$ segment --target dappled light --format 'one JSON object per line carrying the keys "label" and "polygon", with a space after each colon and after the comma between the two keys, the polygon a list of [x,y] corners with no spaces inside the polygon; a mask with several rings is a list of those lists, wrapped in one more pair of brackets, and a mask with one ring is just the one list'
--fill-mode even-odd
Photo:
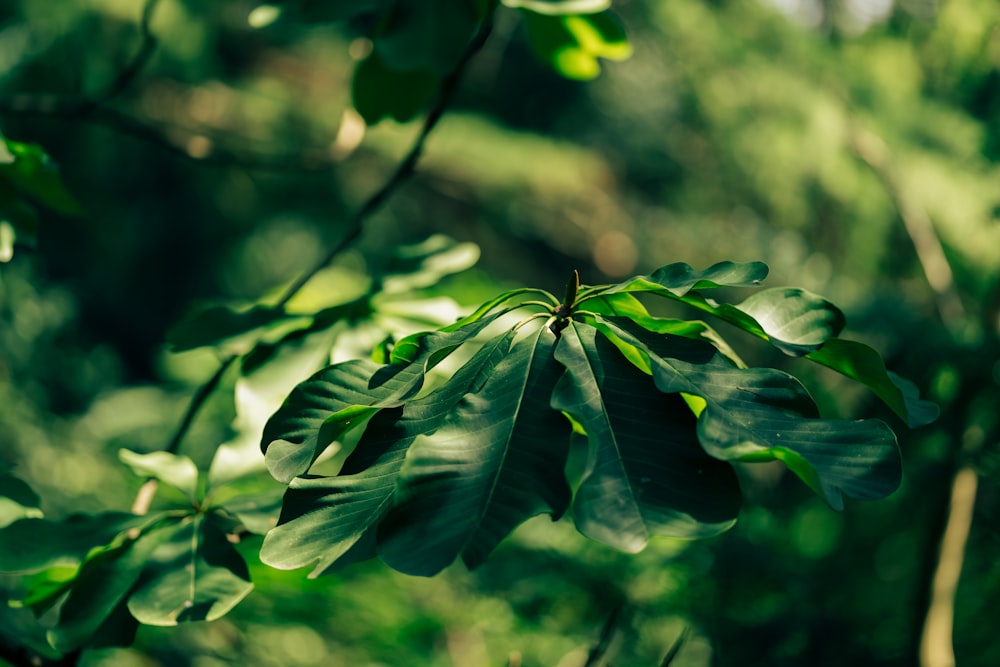
{"label": "dappled light", "polygon": [[0,10],[0,667],[161,666],[667,667],[992,667],[1000,662],[995,634],[1000,467],[1000,4],[970,0],[216,0],[8,0]]}

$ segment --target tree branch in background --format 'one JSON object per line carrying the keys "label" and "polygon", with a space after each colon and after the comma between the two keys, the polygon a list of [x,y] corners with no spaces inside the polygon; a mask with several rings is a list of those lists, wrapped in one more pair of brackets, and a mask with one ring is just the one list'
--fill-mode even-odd
{"label": "tree branch in background", "polygon": [[[956,447],[954,454],[955,470],[935,564],[930,577],[927,610],[921,631],[919,653],[920,667],[955,667],[954,640],[954,619],[956,596],[974,513],[978,476],[971,466],[958,464],[959,458],[968,452]],[[944,326],[956,339],[960,339],[968,318],[956,287],[952,270],[939,237],[927,212],[904,191],[892,166],[890,152],[882,138],[870,131],[854,125],[851,137],[852,149],[877,175],[893,201],[906,231],[909,236],[926,279],[934,294],[938,312]]]}
{"label": "tree branch in background", "polygon": [[920,645],[920,667],[955,667],[956,663],[953,642],[955,600],[972,523],[978,483],[978,475],[972,467],[962,467],[955,476],[952,483],[948,517],[941,540],[937,566],[932,579],[930,603],[925,620]]}
{"label": "tree branch in background", "polygon": [[912,242],[919,262],[926,279],[934,294],[941,321],[955,335],[966,319],[966,312],[954,283],[954,277],[942,244],[926,211],[903,191],[891,162],[890,152],[883,139],[871,131],[855,125],[852,130],[850,141],[855,154],[871,168],[879,178],[894,203],[906,231]]}
{"label": "tree branch in background", "polygon": [[[471,59],[479,52],[487,41],[492,29],[492,14],[489,14],[468,46],[454,69],[442,82],[438,99],[426,116],[420,132],[405,157],[383,186],[370,196],[352,218],[348,231],[327,253],[323,258],[291,284],[278,301],[276,307],[284,306],[318,273],[361,236],[366,220],[413,175],[428,138],[441,119],[452,100],[462,75]],[[176,454],[182,441],[198,413],[220,381],[224,373],[239,357],[232,355],[223,360],[217,372],[197,390],[166,451]],[[133,504],[132,513],[146,514],[157,489],[157,481],[149,478],[140,489]]]}
{"label": "tree branch in background", "polygon": [[152,17],[159,0],[146,0],[142,10],[140,21],[141,42],[138,51],[129,64],[123,68],[108,87],[106,91],[90,100],[90,104],[95,108],[102,106],[122,94],[138,77],[152,58],[157,46],[157,40],[151,29]]}

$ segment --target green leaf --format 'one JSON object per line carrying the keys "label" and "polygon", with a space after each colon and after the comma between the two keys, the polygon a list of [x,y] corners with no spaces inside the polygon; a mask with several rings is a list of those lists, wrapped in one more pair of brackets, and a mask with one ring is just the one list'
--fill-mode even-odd
{"label": "green leaf", "polygon": [[[0,163],[0,180],[6,179],[19,191],[46,207],[67,215],[74,215],[82,212],[82,208],[64,187],[54,163],[40,146],[6,140],[6,147],[15,160],[11,163]],[[0,136],[0,144],[5,140]]]}
{"label": "green leaf", "polygon": [[586,291],[595,295],[620,293],[649,292],[663,293],[665,290],[675,296],[682,296],[693,289],[706,289],[724,287],[740,287],[759,286],[766,277],[769,270],[766,264],[759,262],[742,263],[726,261],[715,264],[702,271],[698,271],[686,263],[674,263],[661,267],[648,276],[638,276],[613,286],[592,288]]}
{"label": "green leaf", "polygon": [[170,528],[161,530],[160,544],[150,554],[142,573],[142,579],[128,599],[128,609],[140,623],[159,626],[171,626],[190,621],[215,620],[224,615],[249,594],[252,588],[246,564],[210,516],[198,515],[187,519]]}
{"label": "green leaf", "polygon": [[475,265],[480,255],[479,247],[473,243],[463,243],[441,234],[430,237],[418,244],[397,247],[388,258],[385,266],[380,269],[382,293],[397,293],[436,285],[443,277],[464,271]]}
{"label": "green leaf", "polygon": [[261,552],[262,561],[275,568],[288,569],[313,566],[313,578],[334,567],[375,556],[375,528],[391,506],[398,476],[407,450],[416,437],[437,428],[451,409],[468,391],[485,380],[510,348],[512,333],[490,340],[440,388],[426,396],[409,401],[403,407],[380,411],[369,421],[357,446],[336,477],[294,478],[284,498],[279,525],[267,534]]}
{"label": "green leaf", "polygon": [[301,321],[300,317],[288,315],[283,309],[266,306],[256,306],[242,310],[227,306],[211,306],[181,321],[168,331],[167,340],[173,351],[178,352],[226,343],[242,352],[248,351],[254,337],[250,336],[268,328],[275,324],[291,318]]}
{"label": "green leaf", "polygon": [[698,443],[695,418],[679,396],[659,394],[651,379],[626,361],[613,345],[590,326],[574,322],[564,330],[554,356],[567,370],[552,396],[552,407],[568,413],[584,426],[590,445],[591,464],[573,501],[575,524],[583,534],[627,552],[639,552],[652,534],[691,538],[712,536],[726,530],[734,523],[739,510],[741,495],[732,467],[708,456]]}
{"label": "green leaf", "polygon": [[94,515],[73,515],[61,521],[52,521],[36,518],[22,519],[0,529],[0,572],[13,573],[37,572],[55,566],[76,566],[82,563],[92,549],[111,543],[119,535],[133,528],[138,528],[155,521],[158,517],[142,517],[124,513],[111,512]]}
{"label": "green leaf", "polygon": [[554,15],[575,15],[601,12],[611,7],[611,0],[501,0],[505,6],[517,9],[525,9],[539,14]]}
{"label": "green leaf", "polygon": [[772,288],[755,293],[735,307],[753,318],[773,345],[787,354],[797,356],[816,350],[830,339],[836,337],[843,330],[846,320],[840,309],[825,299],[805,290],[797,288]]}
{"label": "green leaf", "polygon": [[628,320],[602,317],[599,328],[646,354],[657,388],[666,393],[683,393],[701,397],[707,404],[698,421],[699,442],[711,456],[724,460],[781,460],[835,509],[843,508],[842,494],[862,499],[883,498],[898,487],[901,477],[898,445],[890,428],[878,420],[856,421],[820,419],[815,405],[802,385],[790,375],[771,369],[741,369],[705,350],[694,349],[690,340],[651,334]]}
{"label": "green leaf", "polygon": [[357,66],[352,82],[352,100],[355,108],[368,125],[373,125],[387,117],[402,123],[413,119],[429,106],[433,99],[439,84],[439,78],[429,71],[415,69],[404,71],[395,70],[386,66],[377,49]]}
{"label": "green leaf", "polygon": [[133,543],[129,542],[117,548],[104,550],[87,562],[74,582],[67,598],[59,610],[59,619],[55,627],[48,633],[49,640],[59,651],[68,652],[88,644],[94,636],[100,634],[107,638],[110,632],[109,621],[121,619],[121,608],[126,597],[139,579],[148,556],[157,541],[156,532],[151,536],[145,537]]}
{"label": "green leaf", "polygon": [[178,489],[193,501],[198,500],[198,480],[199,472],[196,465],[190,458],[163,451],[158,451],[145,454],[139,453],[126,449],[120,449],[119,454],[119,459],[128,466],[137,476],[145,478],[155,478]]}
{"label": "green leaf", "polygon": [[572,430],[569,422],[548,407],[549,398],[562,370],[552,357],[555,338],[544,326],[518,340],[483,382],[454,405],[438,429],[413,441],[401,473],[396,505],[378,527],[378,555],[392,567],[405,573],[432,576],[451,563],[459,554],[469,568],[477,567],[509,532],[532,516],[549,512],[557,519],[569,505],[570,492],[563,473]]}
{"label": "green leaf", "polygon": [[530,45],[538,58],[548,64],[565,77],[578,80],[594,79],[601,71],[599,59],[624,60],[632,56],[632,49],[619,22],[610,12],[575,14],[567,14],[552,12],[539,13],[523,6],[521,13]]}
{"label": "green leaf", "polygon": [[919,399],[919,392],[913,383],[887,371],[880,355],[870,347],[859,342],[837,339],[829,340],[821,349],[809,353],[805,358],[831,368],[867,386],[910,427],[914,428],[931,423],[939,416],[939,409],[935,404]]}
{"label": "green leaf", "polygon": [[28,518],[36,518],[41,516],[40,499],[30,486],[21,480],[9,474],[0,473],[0,528],[4,527],[19,519]]}

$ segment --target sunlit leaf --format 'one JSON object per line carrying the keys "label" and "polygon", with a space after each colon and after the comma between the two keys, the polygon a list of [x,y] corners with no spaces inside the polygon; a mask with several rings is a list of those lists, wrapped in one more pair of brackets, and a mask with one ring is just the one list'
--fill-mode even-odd
{"label": "sunlit leaf", "polygon": [[40,507],[41,503],[40,499],[30,486],[21,480],[9,474],[0,473],[0,528],[8,525],[14,521],[24,518],[36,518],[41,516]]}
{"label": "sunlit leaf", "polygon": [[119,459],[128,466],[137,476],[155,478],[178,489],[192,500],[196,500],[199,494],[198,489],[198,482],[199,472],[196,465],[190,458],[163,451],[152,452],[144,454],[123,449],[119,451]]}
{"label": "sunlit leaf", "polygon": [[548,64],[565,77],[580,80],[594,79],[601,71],[599,59],[624,60],[631,56],[632,48],[620,24],[610,12],[571,14],[550,11],[536,12],[534,7],[522,7],[521,13],[530,45],[539,59]]}
{"label": "sunlit leaf", "polygon": [[575,15],[601,12],[611,7],[611,0],[502,0],[502,4],[511,8],[526,9],[540,14],[555,15]]}
{"label": "sunlit leaf", "polygon": [[443,235],[433,235],[421,243],[399,247],[394,250],[380,271],[382,292],[395,293],[434,285],[446,276],[462,272],[474,266],[480,255],[479,247],[472,243],[462,243]]}

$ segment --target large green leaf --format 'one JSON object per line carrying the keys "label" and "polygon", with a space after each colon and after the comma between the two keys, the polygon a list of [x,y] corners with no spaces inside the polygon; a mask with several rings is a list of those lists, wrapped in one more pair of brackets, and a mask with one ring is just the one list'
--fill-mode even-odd
{"label": "large green leaf", "polygon": [[159,544],[149,555],[143,567],[142,578],[128,599],[128,609],[138,621],[147,625],[169,626],[188,621],[214,620],[224,615],[245,597],[252,589],[246,565],[226,536],[215,524],[211,516],[197,515],[188,518],[169,528],[158,531]]}
{"label": "large green leaf", "polygon": [[451,331],[423,333],[406,338],[393,349],[393,364],[381,367],[369,361],[359,360],[333,365],[322,370],[293,390],[281,407],[268,421],[263,431],[262,444],[267,468],[275,478],[286,483],[295,477],[304,474],[325,448],[349,430],[357,428],[380,409],[396,406],[408,399],[422,387],[425,374],[461,344],[478,334],[500,315],[495,314]]}
{"label": "large green leaf", "polygon": [[630,553],[642,550],[651,534],[685,537],[704,537],[722,532],[734,524],[740,505],[740,490],[732,467],[707,455],[697,442],[695,417],[678,396],[660,394],[649,377],[627,362],[613,345],[586,324],[572,323],[562,334],[554,356],[567,370],[552,396],[552,407],[569,413],[585,428],[591,449],[591,463],[573,501],[574,520],[582,534]]}
{"label": "large green leaf", "polygon": [[571,433],[570,422],[549,408],[549,398],[562,370],[552,356],[556,338],[542,326],[517,341],[483,382],[450,408],[442,424],[434,432],[418,437],[411,446],[401,473],[397,503],[379,527],[378,546],[379,556],[395,569],[412,574],[432,576],[460,556],[470,568],[479,565],[506,535],[529,517],[545,513],[560,517],[570,502],[570,491],[563,474]]}
{"label": "large green leaf", "polygon": [[699,441],[708,453],[723,460],[781,460],[833,507],[839,509],[843,506],[842,494],[864,499],[883,498],[898,487],[901,477],[898,446],[890,428],[879,420],[857,421],[822,419],[804,387],[793,377],[777,370],[737,368],[721,357],[713,357],[692,348],[692,340],[652,334],[628,320],[617,318],[601,318],[598,325],[616,341],[623,341],[646,355],[657,387],[663,392],[695,395],[706,401],[698,422]]}
{"label": "large green leaf", "polygon": [[269,532],[265,538],[261,553],[263,562],[280,569],[293,569],[311,565],[313,577],[348,560],[361,560],[375,555],[374,530],[391,506],[398,476],[407,450],[416,437],[437,428],[454,404],[490,374],[509,349],[513,335],[507,334],[490,340],[440,388],[424,397],[411,400],[400,408],[382,410],[370,420],[356,448],[336,477],[297,478],[292,481],[285,496],[278,526]]}
{"label": "large green leaf", "polygon": [[909,381],[887,371],[881,356],[874,350],[868,346],[855,341],[834,339],[827,342],[821,349],[811,352],[807,355],[808,359],[829,367],[867,386],[887,405],[912,428],[932,423],[939,416],[939,409],[935,404],[919,399],[919,394],[915,385]]}

